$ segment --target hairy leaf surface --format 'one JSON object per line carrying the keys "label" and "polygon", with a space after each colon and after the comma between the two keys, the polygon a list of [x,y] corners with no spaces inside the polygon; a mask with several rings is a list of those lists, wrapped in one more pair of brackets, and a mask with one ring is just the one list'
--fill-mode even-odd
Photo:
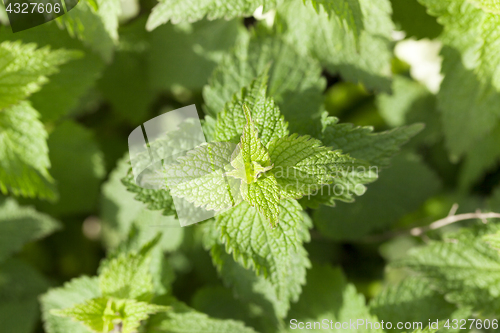
{"label": "hairy leaf surface", "polygon": [[10,192],[15,195],[19,195],[27,197],[38,197],[46,199],[56,199],[56,194],[53,184],[53,180],[48,171],[50,164],[48,153],[47,141],[47,133],[43,125],[39,120],[39,115],[37,111],[32,108],[28,102],[22,102],[14,106],[1,110],[0,111],[0,190],[5,194]]}
{"label": "hairy leaf surface", "polygon": [[176,0],[161,0],[159,4],[154,8],[148,20],[147,26],[148,30],[152,30],[160,25],[170,21],[175,24],[182,22],[192,22],[200,20],[206,16],[210,20],[221,18],[229,19],[237,17],[247,16],[251,16],[256,9],[260,6],[264,6],[264,11],[271,9],[281,2],[281,0],[235,0],[230,2],[217,0],[192,0],[188,1]]}

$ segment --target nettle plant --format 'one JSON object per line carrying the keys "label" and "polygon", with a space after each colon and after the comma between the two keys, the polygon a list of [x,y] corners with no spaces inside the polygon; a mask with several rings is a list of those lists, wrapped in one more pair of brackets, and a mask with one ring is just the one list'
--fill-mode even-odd
{"label": "nettle plant", "polygon": [[[271,302],[271,316],[278,326],[289,310],[290,302],[296,302],[306,281],[306,270],[312,267],[302,243],[310,241],[309,229],[313,226],[304,208],[317,207],[320,203],[333,206],[336,200],[351,202],[356,195],[362,195],[366,189],[364,185],[377,180],[379,167],[386,166],[389,159],[407,140],[421,130],[422,125],[415,125],[373,135],[370,128],[354,127],[348,124],[338,124],[338,120],[325,114],[303,123],[299,120],[289,122],[274,99],[269,96],[269,83],[281,68],[264,64],[261,68],[262,72],[232,96],[214,117],[207,116],[203,125],[205,133],[211,141],[190,151],[174,163],[166,163],[156,177],[157,181],[163,182],[163,189],[146,189],[136,185],[131,169],[122,181],[128,190],[136,194],[135,199],[144,202],[152,210],[162,210],[164,215],[176,215],[172,196],[180,197],[199,207],[217,212],[215,217],[196,226],[202,229],[204,247],[211,252],[213,261],[225,283],[234,288],[236,294],[249,294],[244,285],[259,282],[263,298],[258,303]],[[207,98],[217,87],[217,69],[212,82],[205,90]],[[150,144],[153,149],[161,149],[161,144],[169,145],[168,140],[159,138],[160,145]],[[324,145],[322,139],[335,147]],[[308,130],[314,135],[301,134]],[[343,152],[342,148],[350,152],[353,156]],[[293,128],[302,133],[292,133]],[[256,38],[267,38],[256,34]],[[226,61],[235,61],[228,57]]]}
{"label": "nettle plant", "polygon": [[[123,6],[137,7],[137,2],[125,0],[81,0],[70,12],[48,23],[13,34],[0,10],[0,329],[4,333],[32,333],[42,326],[47,333],[168,333],[298,332],[290,323],[370,321],[431,323],[439,319],[444,332],[497,329],[500,310],[500,234],[497,214],[467,211],[500,211],[499,169],[500,151],[499,7],[497,1],[483,0],[178,0],[140,1],[141,10],[128,17],[120,16]],[[165,111],[197,103],[206,142],[155,172],[159,188],[138,187],[125,152],[128,131]],[[188,227],[179,228],[177,197],[213,213],[212,218]],[[420,64],[405,56],[405,45],[420,45],[435,60],[429,68],[441,68],[430,82],[417,75]],[[166,134],[158,143],[150,143],[151,152],[160,153],[163,144],[181,148],[183,138]],[[458,230],[446,225],[467,219],[476,219]],[[350,332],[382,332],[390,329],[358,327]],[[63,234],[42,242],[30,243],[64,228]],[[413,326],[393,331],[423,332]],[[377,132],[368,124],[389,130]],[[384,287],[379,289],[385,268]]]}

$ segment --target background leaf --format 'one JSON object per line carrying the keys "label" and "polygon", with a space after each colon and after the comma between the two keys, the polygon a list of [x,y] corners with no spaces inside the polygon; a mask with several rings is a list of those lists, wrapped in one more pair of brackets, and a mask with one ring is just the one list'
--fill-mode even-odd
{"label": "background leaf", "polygon": [[0,321],[2,324],[2,330],[7,333],[28,333],[34,331],[39,315],[39,306],[37,297],[48,288],[48,281],[38,272],[29,265],[18,260],[10,259],[0,264]]}
{"label": "background leaf", "polygon": [[[289,331],[308,331],[305,325],[303,330],[292,325],[301,322],[318,322],[322,323],[325,318],[330,325],[330,321],[337,322],[348,322],[360,319],[365,321],[375,322],[377,318],[370,315],[363,296],[357,294],[356,288],[351,284],[346,283],[345,278],[340,270],[325,266],[315,266],[308,272],[307,278],[308,282],[298,303],[292,306],[289,316]],[[343,331],[362,332],[381,332],[381,330],[374,329],[366,329],[365,325],[356,326],[354,329],[350,327]],[[328,332],[336,332],[341,331],[327,324],[328,327],[322,327],[322,329]]]}
{"label": "background leaf", "polygon": [[48,153],[47,141],[47,132],[40,121],[38,112],[34,109],[26,102],[22,102],[16,105],[0,111],[0,164],[2,167],[0,170],[0,190],[5,194],[9,192],[26,197],[39,197],[47,199],[55,199],[56,195],[53,184],[53,180],[48,171],[50,164]]}

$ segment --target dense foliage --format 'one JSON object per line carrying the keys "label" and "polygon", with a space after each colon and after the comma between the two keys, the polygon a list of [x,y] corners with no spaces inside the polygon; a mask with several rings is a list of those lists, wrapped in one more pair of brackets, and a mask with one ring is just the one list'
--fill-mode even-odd
{"label": "dense foliage", "polygon": [[[175,332],[263,333],[308,331],[307,323],[329,323],[317,332],[470,332],[497,331],[500,314],[500,135],[500,5],[490,0],[80,0],[77,6],[56,20],[13,34],[3,8],[0,13],[0,289],[0,331],[6,333]],[[199,146],[163,170],[165,182],[161,189],[138,187],[131,169],[126,140],[131,131],[153,117],[190,104],[197,106],[207,144]],[[181,229],[173,197],[181,197],[195,205],[220,212],[213,218]],[[352,321],[393,323],[391,327],[341,326]],[[161,139],[173,146],[183,145],[173,134]],[[396,328],[397,322],[412,324]]]}

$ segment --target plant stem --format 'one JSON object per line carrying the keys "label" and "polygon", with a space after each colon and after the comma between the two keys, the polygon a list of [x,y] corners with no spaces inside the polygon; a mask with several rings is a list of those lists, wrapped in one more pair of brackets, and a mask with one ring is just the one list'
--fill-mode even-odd
{"label": "plant stem", "polygon": [[454,204],[451,209],[447,217],[438,220],[434,222],[429,225],[420,227],[416,227],[409,229],[393,231],[385,233],[379,235],[375,235],[364,238],[363,241],[370,242],[375,242],[387,240],[397,236],[405,235],[409,235],[421,237],[428,231],[438,229],[456,222],[473,219],[481,219],[483,223],[487,223],[486,219],[491,218],[500,218],[500,213],[491,212],[489,213],[482,213],[481,211],[477,211],[473,213],[467,213],[455,215],[456,210],[458,209],[458,205]]}

